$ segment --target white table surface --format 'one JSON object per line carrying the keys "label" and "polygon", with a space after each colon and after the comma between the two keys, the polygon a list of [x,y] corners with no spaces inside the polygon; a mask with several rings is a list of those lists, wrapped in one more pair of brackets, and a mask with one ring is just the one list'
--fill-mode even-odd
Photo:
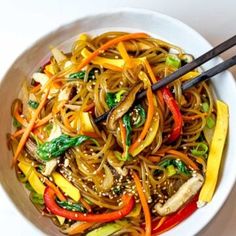
{"label": "white table surface", "polygon": [[[61,25],[71,21],[81,16],[98,11],[109,11],[109,8],[128,7],[144,8],[157,11],[178,18],[198,31],[211,43],[215,45],[235,34],[236,27],[235,25],[236,17],[235,13],[236,7],[236,1],[232,0],[180,0],[182,1],[167,0],[163,1],[159,0],[98,0],[42,0],[38,1],[26,0],[11,0],[5,1],[1,0],[0,15],[0,78],[18,55],[31,44],[40,37]],[[1,231],[0,235],[20,235],[28,236],[32,235],[37,236],[42,234],[33,232],[32,227],[22,215],[16,211],[0,185],[0,225]],[[222,236],[236,235],[236,206],[235,202],[236,196],[236,188],[235,186],[224,206],[221,210],[208,226],[198,234],[202,236],[209,236],[213,235]],[[235,54],[235,49],[229,53],[224,53],[223,58],[226,58]],[[236,68],[231,70],[236,78]]]}

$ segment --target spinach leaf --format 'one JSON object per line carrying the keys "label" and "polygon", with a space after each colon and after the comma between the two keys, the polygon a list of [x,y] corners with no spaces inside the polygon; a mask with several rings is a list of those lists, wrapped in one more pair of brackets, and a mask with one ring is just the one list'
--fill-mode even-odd
{"label": "spinach leaf", "polygon": [[58,205],[65,209],[72,211],[78,211],[82,213],[86,213],[87,211],[81,204],[68,202],[66,201],[61,201],[57,200]]}

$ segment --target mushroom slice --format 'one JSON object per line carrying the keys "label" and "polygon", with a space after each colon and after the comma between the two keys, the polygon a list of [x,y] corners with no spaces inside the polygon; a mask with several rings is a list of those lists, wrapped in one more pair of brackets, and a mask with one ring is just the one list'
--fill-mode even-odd
{"label": "mushroom slice", "polygon": [[202,175],[198,173],[196,173],[180,187],[178,191],[163,204],[157,203],[154,207],[158,214],[162,216],[164,216],[175,212],[179,209],[197,193],[201,187],[204,181],[204,179]]}

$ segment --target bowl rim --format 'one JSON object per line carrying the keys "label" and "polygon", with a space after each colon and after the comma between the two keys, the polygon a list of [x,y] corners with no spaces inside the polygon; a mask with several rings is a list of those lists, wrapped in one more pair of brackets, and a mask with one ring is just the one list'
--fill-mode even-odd
{"label": "bowl rim", "polygon": [[[109,8],[109,12],[105,12],[101,10],[83,15],[83,16],[73,19],[69,21],[66,21],[57,27],[52,30],[50,30],[41,35],[37,40],[35,40],[26,47],[21,49],[23,50],[16,57],[16,59],[5,68],[0,79],[0,88],[1,88],[6,76],[9,72],[14,64],[28,51],[50,35],[55,33],[59,31],[60,29],[68,27],[76,22],[89,20],[90,18],[94,18],[112,15],[122,13],[130,13],[144,15],[154,15],[160,19],[164,19],[169,21],[178,25],[185,30],[190,32],[194,34],[200,38],[210,50],[213,46],[196,30],[180,20],[176,18],[157,11],[147,9],[143,8],[127,7],[123,7],[115,8],[111,7],[113,8]],[[231,193],[236,182],[236,173],[234,177],[230,183],[227,188],[221,200],[212,212],[211,216],[207,218],[208,220],[200,224],[202,226],[194,230],[194,235],[201,231],[213,220],[223,207],[230,194]],[[3,190],[4,194],[9,201],[13,208],[15,210],[23,216],[25,220],[29,222],[32,229],[36,230],[37,233],[42,233],[42,230],[39,228],[28,219],[28,217],[24,216],[18,207],[14,203],[8,193],[6,192],[4,187],[0,181],[0,184]],[[233,76],[231,72],[228,70],[224,72],[228,74],[228,75],[233,81],[236,87],[236,81]],[[219,62],[223,61],[218,55]],[[168,232],[167,232],[162,235],[168,235]]]}

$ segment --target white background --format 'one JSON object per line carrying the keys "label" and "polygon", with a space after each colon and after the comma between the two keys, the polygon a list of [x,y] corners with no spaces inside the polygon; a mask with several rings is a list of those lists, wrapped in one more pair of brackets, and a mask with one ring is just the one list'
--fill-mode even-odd
{"label": "white background", "polygon": [[[39,1],[33,0],[10,0],[6,1],[0,0],[0,78],[18,55],[36,40],[40,37],[63,24],[90,13],[101,11],[109,11],[109,8],[128,7],[144,8],[157,11],[179,19],[192,27],[199,32],[213,45],[218,44],[236,33],[236,1],[232,0],[173,0],[89,0],[43,0]],[[0,185],[0,221],[1,235],[20,235],[25,236],[36,235],[33,231],[31,225],[14,209]],[[236,235],[236,186],[224,206],[214,219],[199,235],[204,236],[209,236],[213,235],[222,236]],[[226,58],[236,53],[235,49],[230,52],[224,54],[222,58]],[[231,70],[236,78],[236,66]]]}

